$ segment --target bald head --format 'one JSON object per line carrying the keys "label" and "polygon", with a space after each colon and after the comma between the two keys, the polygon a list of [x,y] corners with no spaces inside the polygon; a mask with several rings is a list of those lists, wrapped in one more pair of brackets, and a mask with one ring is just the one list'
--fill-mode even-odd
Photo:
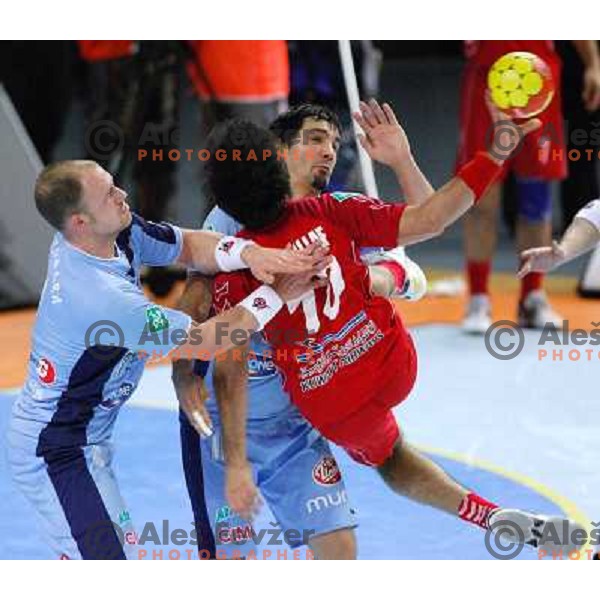
{"label": "bald head", "polygon": [[49,164],[38,176],[35,187],[35,197],[36,207],[45,220],[57,230],[62,231],[67,218],[80,210],[83,193],[82,174],[89,169],[99,167],[94,161],[82,160],[69,160]]}

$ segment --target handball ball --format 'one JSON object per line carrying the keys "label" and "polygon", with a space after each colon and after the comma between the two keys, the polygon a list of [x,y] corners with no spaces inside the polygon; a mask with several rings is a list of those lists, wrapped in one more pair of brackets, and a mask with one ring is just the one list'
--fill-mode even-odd
{"label": "handball ball", "polygon": [[530,118],[543,112],[551,101],[555,91],[555,86],[550,68],[547,63],[535,54],[526,52],[511,52],[500,57],[492,66],[489,71],[487,81],[492,101],[501,110],[511,118],[516,119]]}

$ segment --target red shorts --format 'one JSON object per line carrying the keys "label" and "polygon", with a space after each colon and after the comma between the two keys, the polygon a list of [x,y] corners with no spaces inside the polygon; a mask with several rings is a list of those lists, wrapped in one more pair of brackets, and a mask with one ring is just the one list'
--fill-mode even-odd
{"label": "red shorts", "polygon": [[374,386],[374,395],[355,412],[340,421],[318,428],[324,436],[336,444],[344,448],[355,461],[370,466],[379,466],[391,455],[395,444],[400,438],[400,429],[391,409],[406,399],[415,382],[417,371],[417,360],[416,351],[408,333],[407,335],[408,345],[404,353],[402,366],[395,365],[391,360],[388,366],[390,375],[384,385],[380,379]]}
{"label": "red shorts", "polygon": [[[523,178],[536,179],[547,181],[564,179],[567,173],[567,161],[563,127],[563,119],[560,96],[560,63],[551,65],[556,87],[556,92],[548,108],[538,116],[542,123],[542,127],[525,138],[521,148],[515,151],[511,159],[505,163],[502,178],[510,171]],[[455,172],[474,157],[476,152],[487,150],[491,140],[491,130],[492,122],[485,101],[488,67],[473,61],[468,63],[463,74],[461,90],[460,133],[459,146]]]}

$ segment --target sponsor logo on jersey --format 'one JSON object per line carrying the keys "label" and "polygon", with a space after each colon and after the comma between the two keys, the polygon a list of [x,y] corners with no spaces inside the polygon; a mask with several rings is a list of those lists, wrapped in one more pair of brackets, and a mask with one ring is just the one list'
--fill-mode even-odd
{"label": "sponsor logo on jersey", "polygon": [[152,334],[163,330],[169,328],[169,323],[168,319],[166,315],[160,307],[156,306],[153,306],[146,308],[146,319],[149,330]]}
{"label": "sponsor logo on jersey", "polygon": [[362,196],[363,195],[357,192],[334,192],[330,194],[333,199],[339,202],[343,202],[349,199]]}
{"label": "sponsor logo on jersey", "polygon": [[138,539],[136,533],[133,531],[126,531],[124,535],[124,540],[126,544],[131,545],[137,545],[138,543]]}
{"label": "sponsor logo on jersey", "polygon": [[130,521],[131,521],[130,515],[128,511],[124,510],[119,515],[119,524],[121,525]]}
{"label": "sponsor logo on jersey", "polygon": [[277,374],[278,370],[272,358],[267,356],[250,354],[247,361],[249,379],[260,379],[270,377]]}
{"label": "sponsor logo on jersey", "polygon": [[113,372],[113,377],[118,378],[122,377],[138,359],[138,354],[134,352],[127,352],[120,361],[115,368]]}
{"label": "sponsor logo on jersey", "polygon": [[248,524],[240,525],[229,527],[227,523],[220,523],[216,528],[216,536],[218,544],[234,544],[241,545],[250,540],[252,540],[255,535],[252,525]]}
{"label": "sponsor logo on jersey", "polygon": [[226,506],[219,507],[216,512],[215,521],[217,523],[222,522],[227,520],[234,515],[229,506],[225,505]]}
{"label": "sponsor logo on jersey", "polygon": [[341,506],[347,504],[347,495],[345,490],[340,490],[334,493],[329,493],[324,495],[311,498],[306,503],[306,507],[308,514],[330,508],[330,507]]}
{"label": "sponsor logo on jersey", "polygon": [[253,302],[252,306],[258,310],[262,310],[268,307],[267,301],[262,297],[256,297]]}
{"label": "sponsor logo on jersey", "polygon": [[56,371],[54,366],[50,360],[46,358],[42,357],[38,361],[36,368],[37,374],[41,382],[47,385],[50,385],[54,383],[56,379]]}
{"label": "sponsor logo on jersey", "polygon": [[227,254],[229,254],[229,253],[235,242],[232,240],[227,240],[229,241],[221,242],[219,250]]}
{"label": "sponsor logo on jersey", "polygon": [[319,485],[326,486],[334,485],[340,482],[342,478],[340,470],[334,457],[330,455],[321,458],[313,468],[312,473],[313,480]]}
{"label": "sponsor logo on jersey", "polygon": [[102,401],[99,406],[106,410],[110,410],[122,405],[126,401],[127,401],[132,394],[135,388],[134,383],[126,382],[121,384],[116,392]]}

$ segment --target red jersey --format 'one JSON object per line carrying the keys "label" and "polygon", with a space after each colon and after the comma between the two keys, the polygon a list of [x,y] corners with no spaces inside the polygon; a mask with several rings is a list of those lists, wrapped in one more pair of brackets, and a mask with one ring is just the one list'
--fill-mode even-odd
{"label": "red jersey", "polygon": [[[397,245],[398,228],[405,206],[389,204],[356,194],[326,194],[316,197],[310,197],[289,201],[283,217],[274,225],[259,231],[242,230],[238,236],[251,239],[266,247],[283,248],[289,243],[299,249],[317,240],[329,246],[333,261],[328,270],[328,286],[311,291],[301,298],[287,304],[266,327],[263,333],[273,349],[273,358],[283,375],[286,390],[301,412],[318,428],[338,422],[384,394],[393,396],[392,406],[407,396],[414,383],[416,362],[411,339],[389,300],[371,295],[368,271],[361,261],[359,248],[371,246],[393,247]],[[221,312],[240,301],[261,284],[247,271],[221,274],[215,278],[213,295],[216,312]]]}

